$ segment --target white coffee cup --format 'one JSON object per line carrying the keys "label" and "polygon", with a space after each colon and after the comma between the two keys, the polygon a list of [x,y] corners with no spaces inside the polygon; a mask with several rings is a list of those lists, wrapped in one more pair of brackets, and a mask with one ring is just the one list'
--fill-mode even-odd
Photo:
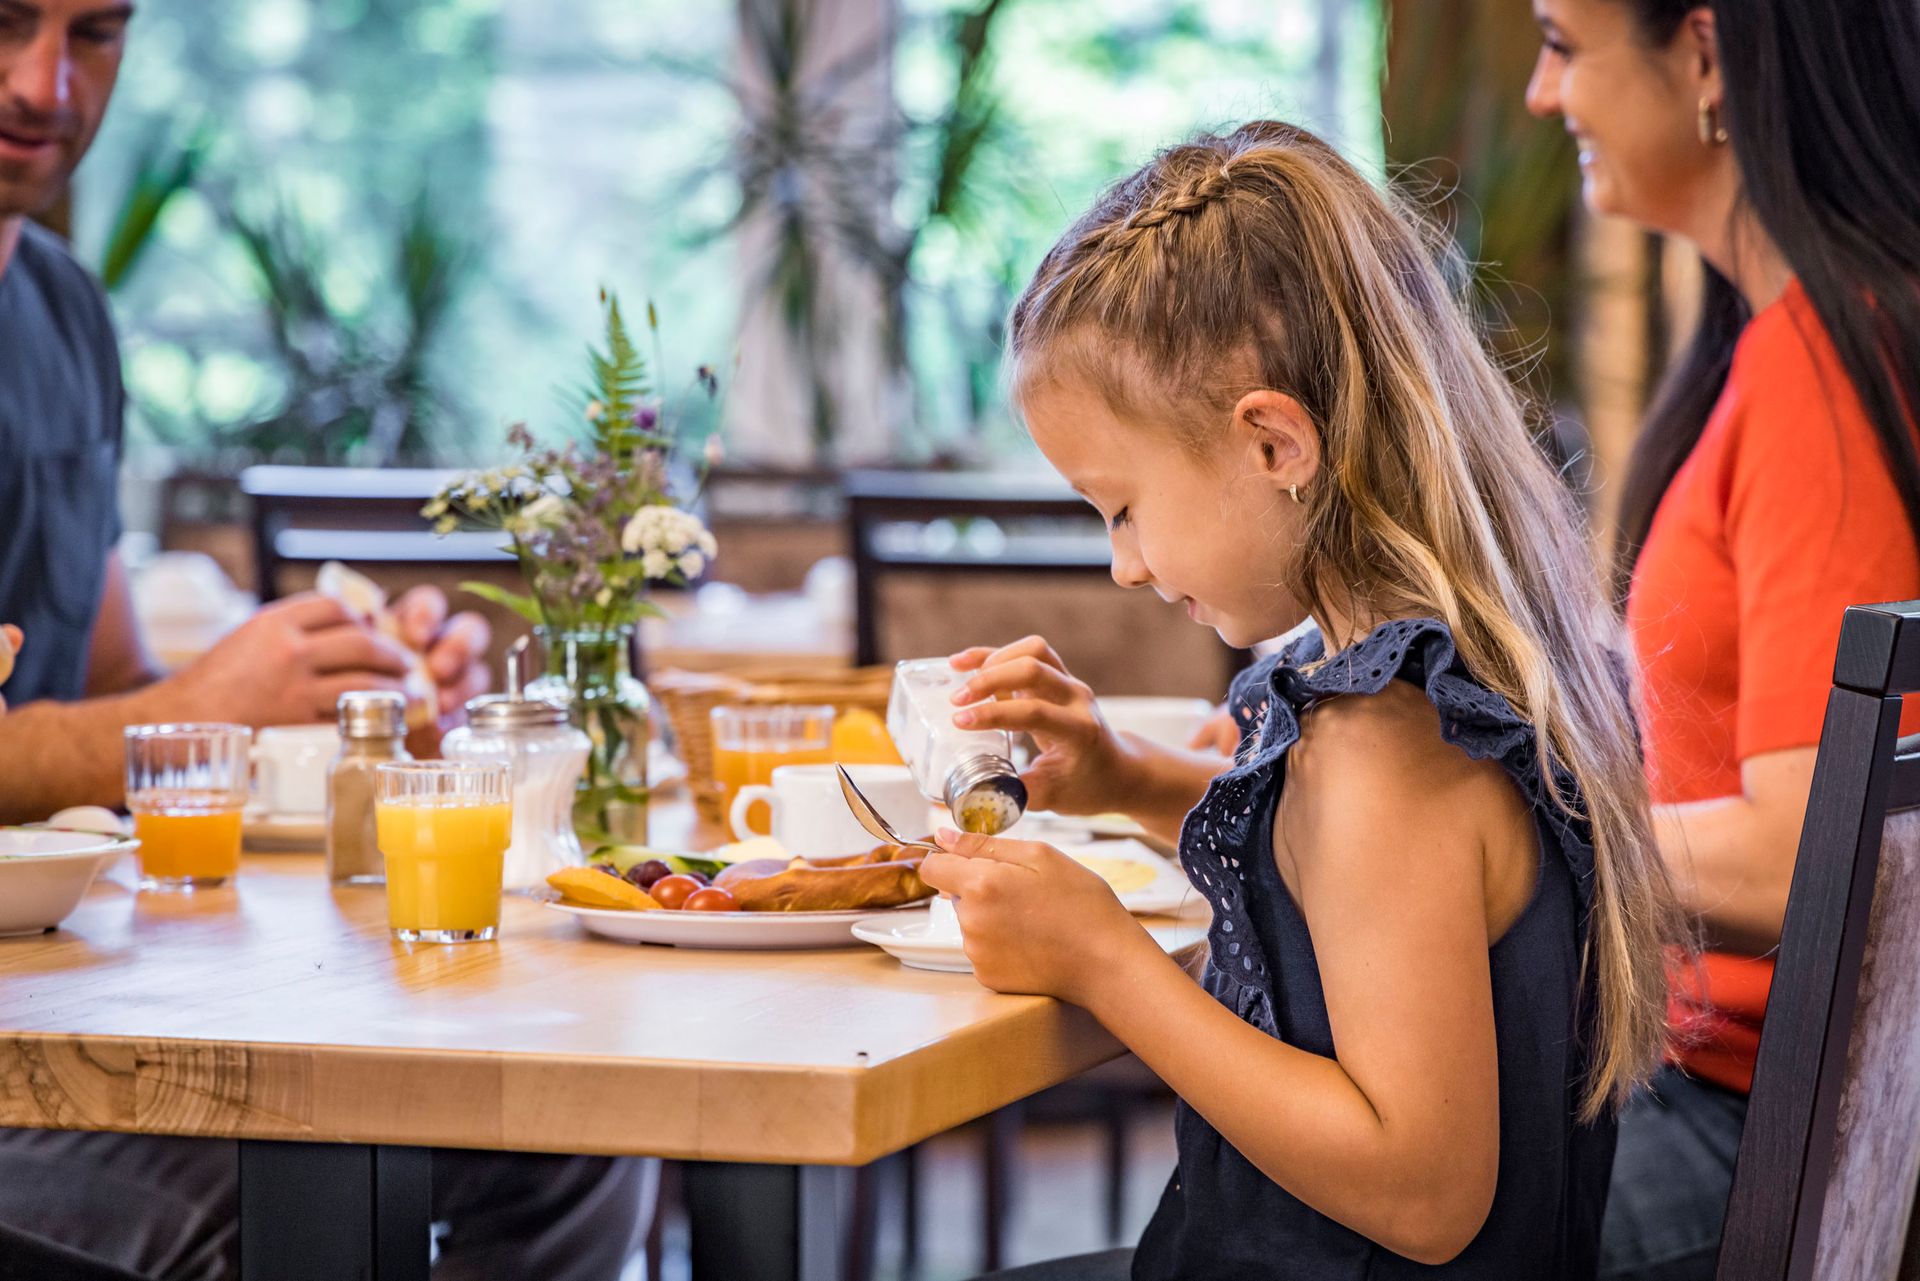
{"label": "white coffee cup", "polygon": [[[841,792],[835,765],[790,765],[775,768],[771,785],[748,785],[739,791],[730,810],[730,826],[739,839],[771,835],[792,855],[804,857],[832,857],[858,853],[873,848],[878,840],[859,825]],[[905,765],[856,765],[847,767],[857,786],[902,837],[913,839],[926,836],[928,806]],[[765,802],[771,811],[770,832],[752,831],[746,815],[756,802]]]}
{"label": "white coffee cup", "polygon": [[253,806],[274,816],[315,816],[325,814],[327,802],[327,771],[340,746],[339,732],[333,725],[270,726],[256,731],[251,754],[254,764]]}
{"label": "white coffee cup", "polygon": [[1098,707],[1107,724],[1116,732],[1131,733],[1158,745],[1179,749],[1186,748],[1193,736],[1213,713],[1213,705],[1199,698],[1113,696],[1099,698]]}

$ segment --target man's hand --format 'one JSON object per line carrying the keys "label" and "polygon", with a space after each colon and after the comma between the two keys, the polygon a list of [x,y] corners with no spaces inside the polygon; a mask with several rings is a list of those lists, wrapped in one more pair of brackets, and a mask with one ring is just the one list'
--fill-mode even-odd
{"label": "man's hand", "polygon": [[400,689],[409,664],[401,645],[358,622],[337,600],[305,593],[269,604],[176,676],[153,688],[154,695],[179,694],[195,719],[227,721],[255,726],[332,721],[340,694],[361,689]]}
{"label": "man's hand", "polygon": [[467,700],[487,691],[491,682],[484,658],[492,636],[486,618],[470,611],[450,616],[447,597],[436,587],[421,585],[407,592],[393,607],[403,641],[426,657],[427,669],[437,688],[439,717],[444,718],[461,709]]}
{"label": "man's hand", "polygon": [[1214,752],[1232,758],[1238,750],[1241,739],[1240,727],[1227,707],[1222,705],[1195,733],[1187,745],[1190,750]]}
{"label": "man's hand", "polygon": [[[23,633],[18,627],[10,625],[0,625],[0,686],[4,684],[11,674],[14,664],[14,660],[23,642]],[[4,714],[6,707],[4,697],[0,697],[0,714]]]}

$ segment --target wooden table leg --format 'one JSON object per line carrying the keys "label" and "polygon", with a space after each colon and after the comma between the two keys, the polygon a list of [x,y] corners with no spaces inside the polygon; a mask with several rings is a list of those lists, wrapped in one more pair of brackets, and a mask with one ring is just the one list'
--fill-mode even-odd
{"label": "wooden table leg", "polygon": [[748,1277],[770,1281],[844,1281],[847,1263],[843,1207],[850,1171],[839,1167],[688,1163],[683,1168],[683,1190],[691,1227],[692,1281],[733,1281]]}
{"label": "wooden table leg", "polygon": [[278,1281],[426,1281],[429,1272],[431,1158],[427,1149],[343,1144],[243,1141],[239,1142],[239,1185],[241,1272],[244,1277],[271,1277]]}

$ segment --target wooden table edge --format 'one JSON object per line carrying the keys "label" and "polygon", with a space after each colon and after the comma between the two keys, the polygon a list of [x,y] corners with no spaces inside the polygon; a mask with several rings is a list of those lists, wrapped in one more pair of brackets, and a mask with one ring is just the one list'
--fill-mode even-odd
{"label": "wooden table edge", "polygon": [[[795,1066],[504,1051],[454,1051],[281,1042],[245,1043],[0,1030],[0,1126],[213,1138],[375,1144],[787,1164],[862,1165],[1015,1102],[1118,1056],[1124,1049],[1084,1011],[1042,998],[1019,998],[1030,1006],[1007,1015],[1026,1025],[1018,1053],[998,1055],[990,1071],[981,1070],[966,1042],[989,1033],[989,1024],[873,1067]],[[639,1134],[625,1107],[663,1117],[651,1133]],[[503,1123],[480,1134],[474,1125],[492,1114]]]}

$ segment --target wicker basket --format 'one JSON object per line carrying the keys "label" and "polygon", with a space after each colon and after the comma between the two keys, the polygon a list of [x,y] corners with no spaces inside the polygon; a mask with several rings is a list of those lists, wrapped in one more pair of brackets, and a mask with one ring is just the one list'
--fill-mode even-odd
{"label": "wicker basket", "polygon": [[711,724],[711,710],[723,705],[825,704],[841,712],[859,708],[885,716],[893,672],[891,665],[860,668],[791,667],[755,669],[750,675],[672,670],[658,672],[647,681],[652,692],[664,708],[680,754],[688,767],[689,787],[702,821],[724,826],[721,789],[714,779],[714,746]]}

